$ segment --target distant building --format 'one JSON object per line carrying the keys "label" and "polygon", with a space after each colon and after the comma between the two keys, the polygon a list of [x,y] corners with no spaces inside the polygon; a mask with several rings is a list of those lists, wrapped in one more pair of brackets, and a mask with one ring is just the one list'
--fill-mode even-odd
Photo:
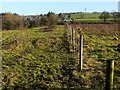
{"label": "distant building", "polygon": [[70,18],[64,18],[63,21],[65,22],[69,22],[74,21]]}

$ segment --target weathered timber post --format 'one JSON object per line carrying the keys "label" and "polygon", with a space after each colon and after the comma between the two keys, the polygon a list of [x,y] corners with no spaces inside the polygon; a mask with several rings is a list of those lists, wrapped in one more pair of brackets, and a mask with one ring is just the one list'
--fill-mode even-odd
{"label": "weathered timber post", "polygon": [[76,47],[75,42],[75,38],[76,40],[75,35],[75,30],[73,28],[73,52],[75,55],[75,45]]}
{"label": "weathered timber post", "polygon": [[72,38],[72,45],[71,43],[72,49],[72,53],[74,49],[73,43],[74,45],[73,40],[74,40],[73,36],[74,38],[73,31],[75,30],[71,29],[72,31],[71,40]]}
{"label": "weathered timber post", "polygon": [[106,81],[105,90],[112,90],[113,89],[113,85],[114,71],[114,60],[107,60],[106,63]]}
{"label": "weathered timber post", "polygon": [[[78,35],[78,31],[76,29],[75,34],[75,53],[77,56],[78,52],[78,44],[79,46],[78,41],[79,36]],[[78,55],[77,58],[78,60]]]}
{"label": "weathered timber post", "polygon": [[72,50],[72,30],[71,26],[68,26],[69,34],[69,48],[71,52]]}
{"label": "weathered timber post", "polygon": [[79,70],[82,70],[83,58],[83,35],[80,35],[80,45],[79,58]]}
{"label": "weathered timber post", "polygon": [[79,60],[80,57],[79,53],[80,55],[79,51],[80,53],[80,45],[79,40],[80,36],[78,32],[76,34],[76,51],[77,53],[76,52],[77,56],[78,67],[79,65],[79,61],[80,59]]}
{"label": "weathered timber post", "polygon": [[70,31],[67,25],[67,33],[68,43],[70,40]]}
{"label": "weathered timber post", "polygon": [[68,38],[69,48],[70,51],[71,47],[70,49],[71,41],[70,43],[71,40],[71,30],[68,25]]}

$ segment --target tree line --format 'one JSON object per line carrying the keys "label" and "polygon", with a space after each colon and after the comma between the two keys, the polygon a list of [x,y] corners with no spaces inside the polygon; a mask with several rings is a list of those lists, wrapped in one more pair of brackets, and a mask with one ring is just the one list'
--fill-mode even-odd
{"label": "tree line", "polygon": [[116,12],[110,13],[113,15],[111,16],[109,12],[105,11],[104,11],[100,14],[99,18],[103,20],[105,24],[105,22],[108,20],[106,19],[113,18],[113,22],[120,22],[119,18],[120,20],[120,12]]}
{"label": "tree line", "polygon": [[65,16],[61,13],[57,15],[56,14],[52,12],[48,12],[49,13],[42,15],[43,14],[39,15],[31,16],[33,15],[27,16],[21,16],[15,13],[1,13],[0,16],[1,16],[0,19],[2,19],[2,24],[1,22],[2,26],[1,24],[2,28],[2,30],[13,30],[17,29],[21,30],[27,28],[31,28],[36,27],[43,26],[45,25],[49,27],[47,28],[51,28],[51,29],[55,27],[57,24],[61,24],[61,18],[62,18]]}
{"label": "tree line", "polygon": [[[38,15],[33,15],[25,16],[19,15],[15,13],[1,13],[0,16],[0,25],[2,28],[2,30],[13,30],[17,29],[21,30],[27,28],[31,28],[35,27],[46,26],[51,29],[53,29],[56,25],[61,24],[65,24],[63,23],[67,21],[68,23],[70,19],[71,20],[73,20],[69,22],[74,23],[76,22],[72,19],[71,18],[71,13],[66,14],[68,15],[62,13],[56,14],[52,12],[47,12],[49,13],[42,15],[44,14]],[[109,22],[108,20],[109,18],[113,18],[113,21],[111,22],[119,22],[120,24],[120,13],[118,12],[108,13],[110,12],[104,11],[102,13],[101,12],[99,17],[102,21],[103,20],[104,23]]]}

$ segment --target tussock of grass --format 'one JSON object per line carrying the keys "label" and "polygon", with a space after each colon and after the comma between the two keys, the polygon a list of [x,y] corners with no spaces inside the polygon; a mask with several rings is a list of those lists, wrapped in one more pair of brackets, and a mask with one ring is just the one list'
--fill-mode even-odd
{"label": "tussock of grass", "polygon": [[[115,47],[118,43],[118,39],[112,40],[116,37],[119,36],[115,31],[115,35],[114,37],[114,32],[110,33],[107,33],[107,36],[105,36],[105,33],[101,35],[101,34],[98,35],[99,30],[96,35],[94,31],[90,31],[84,32],[84,50],[83,67],[83,71],[79,72],[78,71],[76,66],[77,62],[71,53],[69,53],[69,50],[66,36],[66,32],[64,26],[57,26],[53,31],[47,32],[41,32],[40,29],[19,30],[11,31],[13,30],[6,31],[2,31],[2,43],[3,47],[2,52],[3,61],[2,59],[3,65],[3,71],[2,69],[3,77],[3,89],[20,90],[26,89],[33,90],[43,89],[54,88],[71,88],[80,89],[91,88],[96,90],[100,90],[104,89],[105,85],[105,60],[111,59],[116,60],[115,63],[115,71],[114,84],[114,88],[120,88],[119,81],[120,77],[119,73],[120,73],[119,67],[120,69],[120,63],[118,60],[118,56],[117,48]],[[16,40],[17,41],[17,45],[12,45],[16,42],[12,42]]]}

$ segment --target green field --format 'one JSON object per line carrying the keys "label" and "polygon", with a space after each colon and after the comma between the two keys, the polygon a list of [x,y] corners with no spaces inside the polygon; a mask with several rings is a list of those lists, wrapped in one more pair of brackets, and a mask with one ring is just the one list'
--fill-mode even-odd
{"label": "green field", "polygon": [[[70,16],[75,22],[88,23],[104,23],[103,20],[102,20],[98,17],[102,14],[100,13],[76,13],[74,14],[70,14]],[[110,14],[110,18],[107,19],[108,24],[109,22],[113,22],[114,19],[112,18],[112,14]],[[67,17],[67,16],[66,15],[66,17]]]}
{"label": "green field", "polygon": [[99,18],[100,14],[101,13],[78,13],[74,14],[70,14],[71,16],[71,18],[76,19],[84,19],[84,18],[88,19],[93,18],[94,19],[95,18]]}
{"label": "green field", "polygon": [[84,34],[84,48],[83,53],[84,51],[83,64],[83,70],[82,72],[78,72],[77,67],[76,68],[77,61],[69,51],[67,39],[66,37],[67,33],[64,27],[65,26],[58,26],[52,31],[46,32],[42,32],[42,28],[36,28],[25,30],[15,30],[1,31],[2,35],[2,60],[3,68],[2,72],[3,78],[3,90],[36,90],[52,88],[72,88],[77,89],[77,88],[81,89],[90,88],[96,90],[103,90],[105,86],[105,77],[106,61],[104,60],[115,60],[115,67],[114,84],[114,88],[120,88],[120,61],[118,61],[118,57],[119,59],[117,48],[112,46],[117,46],[118,42],[118,39],[113,40],[115,39],[113,38],[120,38],[120,34],[113,31],[114,32],[108,34],[108,35],[98,33],[100,34],[98,35],[94,34],[89,31],[85,31]]}

